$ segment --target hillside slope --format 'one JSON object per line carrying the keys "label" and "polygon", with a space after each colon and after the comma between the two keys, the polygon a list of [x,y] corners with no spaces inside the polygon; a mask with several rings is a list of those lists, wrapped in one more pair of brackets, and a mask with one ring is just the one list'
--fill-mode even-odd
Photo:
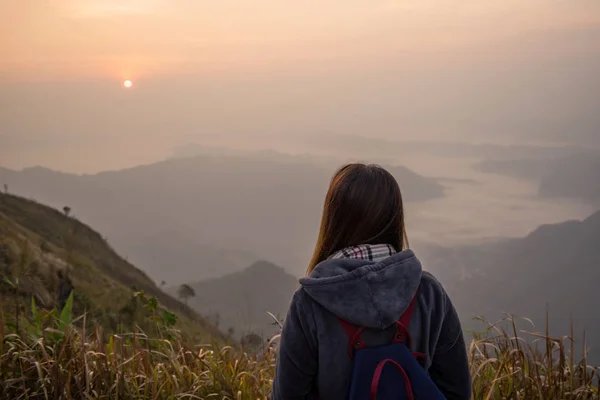
{"label": "hillside slope", "polygon": [[[156,297],[162,306],[178,315],[179,319],[177,326],[185,334],[197,340],[224,339],[223,335],[196,313],[172,297],[162,292],[148,276],[115,253],[99,234],[87,226],[56,210],[29,200],[0,193],[0,269],[6,280],[0,283],[0,293],[3,298],[3,306],[12,308],[5,313],[14,315],[15,294],[28,307],[33,296],[40,307],[48,309],[57,307],[62,275],[71,279],[75,299],[74,308],[76,314],[87,312],[90,319],[101,324],[106,330],[131,329],[137,322],[127,317],[131,312],[134,291],[142,291],[149,296]],[[19,279],[19,287],[16,292],[7,281],[15,281]]]}
{"label": "hillside slope", "polygon": [[444,283],[461,315],[465,320],[472,316],[481,315],[491,319],[499,317],[502,311],[533,319],[539,328],[545,326],[546,306],[549,307],[551,333],[568,332],[571,314],[577,331],[585,329],[589,332],[588,341],[598,362],[600,358],[600,315],[597,311],[598,285],[600,281],[600,210],[582,221],[572,221],[542,226],[524,238],[512,239],[484,245],[450,249],[442,247],[423,256],[424,265]]}
{"label": "hillside slope", "polygon": [[[190,284],[197,295],[189,300],[189,305],[210,319],[213,324],[218,323],[220,328],[226,331],[233,327],[234,337],[240,337],[247,334],[252,333],[265,337],[277,332],[277,327],[273,325],[274,321],[267,311],[282,318],[287,311],[292,295],[299,285],[298,279],[287,273],[282,268],[268,262],[259,261],[242,271],[227,275],[223,277]],[[173,288],[169,292],[176,293],[177,289]]]}

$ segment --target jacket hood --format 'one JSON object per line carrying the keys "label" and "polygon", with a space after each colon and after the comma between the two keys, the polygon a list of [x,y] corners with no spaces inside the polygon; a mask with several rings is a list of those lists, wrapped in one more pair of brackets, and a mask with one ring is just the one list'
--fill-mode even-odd
{"label": "jacket hood", "polygon": [[420,283],[422,272],[421,264],[412,250],[405,250],[378,262],[360,259],[342,258],[326,260],[318,264],[309,276],[300,280],[300,284],[309,296],[326,309],[338,317],[353,324],[370,328],[385,329],[394,323],[407,308],[417,290]]}

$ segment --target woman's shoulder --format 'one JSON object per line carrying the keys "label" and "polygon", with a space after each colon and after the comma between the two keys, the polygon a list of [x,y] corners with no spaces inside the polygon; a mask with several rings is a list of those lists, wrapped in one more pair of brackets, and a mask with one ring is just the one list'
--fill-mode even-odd
{"label": "woman's shoulder", "polygon": [[293,294],[290,303],[293,307],[294,306],[301,308],[308,308],[313,306],[314,301],[310,295],[307,292],[303,286],[299,286]]}
{"label": "woman's shoulder", "polygon": [[421,284],[423,284],[433,286],[443,291],[443,287],[441,283],[433,274],[429,272],[424,270],[422,273],[421,280]]}
{"label": "woman's shoulder", "polygon": [[430,299],[438,299],[445,303],[447,296],[447,294],[442,284],[432,273],[425,271],[422,272],[420,287],[418,288],[422,295],[423,295]]}

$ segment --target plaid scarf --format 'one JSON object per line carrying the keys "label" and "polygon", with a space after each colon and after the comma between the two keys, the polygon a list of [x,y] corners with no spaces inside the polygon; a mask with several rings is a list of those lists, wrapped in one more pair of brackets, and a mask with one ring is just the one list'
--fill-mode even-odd
{"label": "plaid scarf", "polygon": [[396,253],[396,250],[391,245],[385,244],[372,245],[364,244],[355,246],[348,247],[341,250],[332,255],[329,259],[350,258],[368,260],[376,262],[382,261]]}

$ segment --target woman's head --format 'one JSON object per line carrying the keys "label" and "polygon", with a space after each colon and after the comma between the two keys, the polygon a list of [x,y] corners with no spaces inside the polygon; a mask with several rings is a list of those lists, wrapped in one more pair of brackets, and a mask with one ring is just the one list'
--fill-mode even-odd
{"label": "woman's head", "polygon": [[339,169],[332,179],[326,196],[318,238],[313,257],[308,268],[309,274],[317,264],[336,252],[346,247],[363,244],[391,244],[398,252],[409,246],[405,231],[403,205],[401,191],[395,178],[387,171],[379,166],[356,163],[346,165]]}

